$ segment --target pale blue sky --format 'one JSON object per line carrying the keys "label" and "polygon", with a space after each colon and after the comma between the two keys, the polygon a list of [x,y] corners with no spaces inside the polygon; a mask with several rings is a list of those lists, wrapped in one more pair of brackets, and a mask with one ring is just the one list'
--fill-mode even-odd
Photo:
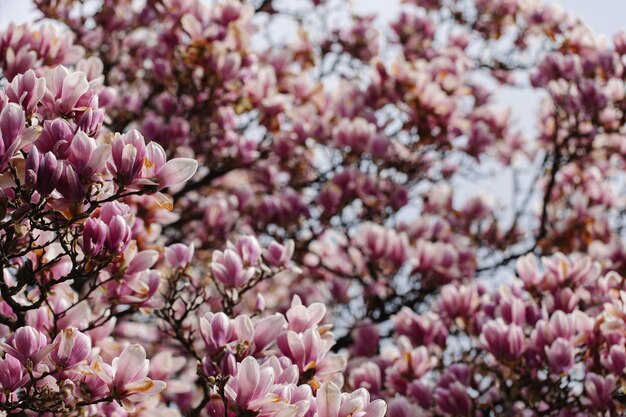
{"label": "pale blue sky", "polygon": [[[622,28],[626,29],[626,1],[620,0],[548,0],[554,3],[560,4],[580,17],[592,27],[595,32],[610,35]],[[13,20],[20,22],[28,21],[32,15],[31,0],[0,0],[0,26],[4,26]],[[353,0],[354,4],[361,10],[379,13],[383,17],[392,17],[398,9],[399,0]]]}

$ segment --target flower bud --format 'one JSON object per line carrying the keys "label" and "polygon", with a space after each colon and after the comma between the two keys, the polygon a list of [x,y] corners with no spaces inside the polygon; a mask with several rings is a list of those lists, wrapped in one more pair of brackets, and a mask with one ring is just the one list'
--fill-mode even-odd
{"label": "flower bud", "polygon": [[118,215],[114,215],[108,223],[109,232],[107,238],[105,246],[109,252],[115,254],[123,252],[130,240],[132,235],[130,227],[122,216]]}
{"label": "flower bud", "polygon": [[88,256],[97,256],[102,249],[108,236],[108,227],[104,222],[96,218],[88,218],[84,224],[83,233],[83,246],[82,244],[83,252]]}
{"label": "flower bud", "polygon": [[79,201],[84,197],[85,193],[79,177],[75,169],[70,163],[64,161],[61,163],[62,173],[56,188],[61,195],[70,201],[75,202]]}
{"label": "flower bud", "polygon": [[25,126],[25,118],[24,111],[17,105],[13,103],[8,103],[0,113],[0,133],[4,148],[0,148],[0,150],[3,150],[9,154],[9,150],[14,151],[16,150],[14,144]]}
{"label": "flower bud", "polygon": [[55,155],[51,152],[47,152],[40,160],[38,170],[36,174],[36,190],[44,197],[49,195],[57,186],[63,172],[63,165],[57,162]]}

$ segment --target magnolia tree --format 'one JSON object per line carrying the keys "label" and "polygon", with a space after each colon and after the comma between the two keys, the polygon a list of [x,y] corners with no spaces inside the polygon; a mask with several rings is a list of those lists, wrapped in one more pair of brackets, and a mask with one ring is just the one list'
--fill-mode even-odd
{"label": "magnolia tree", "polygon": [[[9,25],[0,36],[0,414],[26,416],[197,416],[220,417],[617,416],[626,413],[626,197],[626,33],[604,40],[559,7],[532,0],[406,0],[390,20],[360,14],[345,0],[202,1],[198,0],[34,0],[40,19],[31,25]],[[540,103],[533,126],[520,126],[496,96],[503,87],[539,92]],[[475,191],[492,182],[502,189],[492,199]]]}

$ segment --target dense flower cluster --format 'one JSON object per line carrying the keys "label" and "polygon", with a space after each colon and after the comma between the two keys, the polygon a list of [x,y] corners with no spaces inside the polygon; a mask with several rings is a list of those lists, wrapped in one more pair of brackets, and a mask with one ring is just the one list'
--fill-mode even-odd
{"label": "dense flower cluster", "polygon": [[369,323],[355,331],[352,354],[347,374],[351,387],[367,387],[372,395],[391,398],[389,416],[443,415],[447,416],[507,414],[517,416],[567,415],[613,415],[624,411],[622,378],[626,369],[624,303],[623,278],[614,272],[602,274],[600,265],[586,257],[558,254],[538,261],[534,255],[526,255],[517,261],[517,277],[509,284],[490,291],[483,283],[447,284],[429,304],[427,312],[419,314],[405,307],[393,319],[395,344],[379,347],[376,332]]}
{"label": "dense flower cluster", "polygon": [[[0,37],[0,414],[49,416],[372,417],[465,416],[614,416],[626,413],[626,247],[624,239],[626,144],[626,35],[619,33],[609,42],[557,6],[533,0],[405,0],[390,22],[359,13],[345,0],[252,1],[138,0],[33,0],[45,22],[5,27]],[[499,88],[538,90],[542,98],[536,129],[518,128],[512,112],[498,103]],[[509,180],[513,199],[481,193],[460,184]]]}

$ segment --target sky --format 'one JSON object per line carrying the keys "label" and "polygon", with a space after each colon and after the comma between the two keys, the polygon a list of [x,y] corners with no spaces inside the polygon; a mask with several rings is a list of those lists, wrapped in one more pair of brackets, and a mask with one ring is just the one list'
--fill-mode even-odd
{"label": "sky", "polygon": [[[610,35],[623,28],[626,29],[626,1],[619,0],[547,0],[561,5],[583,19],[595,32]],[[32,4],[30,0],[0,0],[0,27],[4,27],[11,21],[23,22],[32,19]],[[378,13],[383,18],[390,18],[398,11],[399,0],[352,0],[356,7],[360,10]]]}

